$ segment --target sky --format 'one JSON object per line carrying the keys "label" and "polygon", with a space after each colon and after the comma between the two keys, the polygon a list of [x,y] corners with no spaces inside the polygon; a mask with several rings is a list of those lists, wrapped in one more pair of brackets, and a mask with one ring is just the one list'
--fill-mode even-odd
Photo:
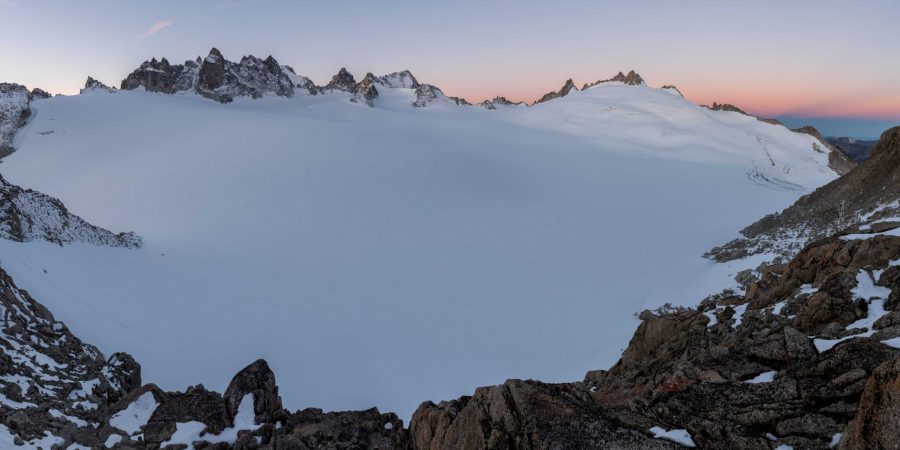
{"label": "sky", "polygon": [[0,0],[0,80],[67,94],[77,93],[88,75],[114,86],[145,59],[165,56],[173,63],[206,55],[211,47],[218,47],[228,59],[237,60],[244,54],[270,55],[323,85],[342,66],[360,77],[367,72],[381,74],[409,68],[419,80],[440,86],[447,94],[478,100],[500,95],[530,102],[572,78],[580,85],[634,69],[652,86],[674,84],[694,103],[729,102],[757,115],[824,124],[823,134],[874,137],[900,119],[900,2],[883,0],[857,2],[835,1],[573,1],[499,0],[411,1],[405,0],[281,1],[277,0],[103,1]]}

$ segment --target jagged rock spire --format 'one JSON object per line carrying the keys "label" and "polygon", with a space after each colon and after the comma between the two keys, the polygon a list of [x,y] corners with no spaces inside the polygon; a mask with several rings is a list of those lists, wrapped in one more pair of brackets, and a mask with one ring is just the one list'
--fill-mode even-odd
{"label": "jagged rock spire", "polygon": [[337,74],[333,76],[331,80],[324,88],[328,90],[337,90],[351,92],[355,91],[356,85],[355,77],[346,70],[347,69],[342,67]]}

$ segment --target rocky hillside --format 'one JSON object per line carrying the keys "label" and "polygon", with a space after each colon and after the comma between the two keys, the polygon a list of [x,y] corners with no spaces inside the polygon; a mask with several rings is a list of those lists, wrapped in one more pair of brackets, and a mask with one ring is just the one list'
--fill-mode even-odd
{"label": "rocky hillside", "polygon": [[117,247],[136,248],[141,246],[141,238],[132,232],[117,234],[91,224],[68,211],[63,203],[57,199],[38,192],[11,184],[0,176],[0,238],[23,242],[35,240],[44,240],[61,245],[74,242]]}
{"label": "rocky hillside", "polygon": [[900,175],[900,126],[884,131],[869,160],[847,174],[801,198],[793,205],[781,212],[767,216],[742,230],[743,237],[712,250],[706,255],[718,261],[726,261],[762,253],[772,253],[784,256],[791,255],[808,243],[835,233],[863,220],[887,219],[900,215],[900,184],[896,183]]}

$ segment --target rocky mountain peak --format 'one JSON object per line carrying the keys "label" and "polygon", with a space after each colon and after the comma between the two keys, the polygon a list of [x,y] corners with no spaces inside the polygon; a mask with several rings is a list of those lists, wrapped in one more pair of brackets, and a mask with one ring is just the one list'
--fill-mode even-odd
{"label": "rocky mountain peak", "polygon": [[419,87],[419,83],[417,80],[409,70],[404,70],[399,72],[394,72],[390,74],[379,77],[379,80],[381,84],[387,87],[394,88],[415,89]]}
{"label": "rocky mountain peak", "polygon": [[223,63],[225,59],[222,54],[217,48],[213,47],[209,52],[206,58],[204,58],[204,61],[208,61],[213,64],[219,63]]}
{"label": "rocky mountain peak", "polygon": [[350,92],[355,91],[356,85],[355,77],[342,67],[338,72],[324,88],[328,90],[336,90]]}

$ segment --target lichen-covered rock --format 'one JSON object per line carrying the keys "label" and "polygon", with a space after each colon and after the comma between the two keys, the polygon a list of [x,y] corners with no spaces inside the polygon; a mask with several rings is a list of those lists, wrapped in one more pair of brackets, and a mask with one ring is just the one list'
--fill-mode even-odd
{"label": "lichen-covered rock", "polygon": [[839,448],[843,450],[886,449],[900,449],[900,385],[900,356],[886,362],[876,369],[866,383],[864,392],[861,397],[858,413],[844,433]]}

